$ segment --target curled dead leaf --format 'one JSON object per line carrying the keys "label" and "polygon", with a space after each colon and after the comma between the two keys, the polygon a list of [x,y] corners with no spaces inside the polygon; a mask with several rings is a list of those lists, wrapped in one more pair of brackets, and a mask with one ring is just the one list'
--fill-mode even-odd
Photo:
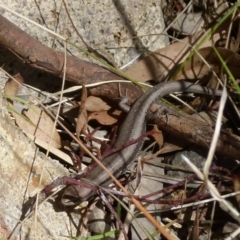
{"label": "curled dead leaf", "polygon": [[92,96],[90,96],[86,99],[85,106],[86,110],[90,112],[94,112],[101,111],[105,110],[106,111],[110,109],[110,106],[100,98]]}
{"label": "curled dead leaf", "polygon": [[153,132],[151,136],[154,138],[157,143],[158,143],[160,149],[163,145],[164,141],[164,140],[163,136],[162,131],[159,130],[156,124],[155,123],[152,131]]}
{"label": "curled dead leaf", "polygon": [[89,120],[95,120],[99,122],[100,124],[110,126],[108,125],[112,125],[117,122],[119,116],[121,112],[122,111],[117,110],[110,114],[108,111],[102,111],[93,113],[89,116]]}

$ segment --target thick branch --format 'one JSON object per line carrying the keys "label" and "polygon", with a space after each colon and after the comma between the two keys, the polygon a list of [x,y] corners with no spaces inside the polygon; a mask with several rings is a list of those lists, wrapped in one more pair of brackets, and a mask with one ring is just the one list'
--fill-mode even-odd
{"label": "thick branch", "polygon": [[[19,57],[31,66],[45,71],[61,77],[63,75],[63,71],[64,53],[56,51],[50,48],[45,46],[29,35],[20,29],[1,15],[0,16],[0,44],[6,48],[13,52]],[[67,56],[67,61],[66,80],[79,84],[83,84],[97,82],[103,80],[118,79],[122,79],[122,78],[104,68],[97,65],[77,58],[73,56]]]}
{"label": "thick branch", "polygon": [[[45,46],[32,37],[27,34],[5,18],[0,15],[0,44],[4,47],[8,49],[30,66],[52,74],[57,76],[62,77],[63,71],[64,53],[57,51]],[[122,79],[121,77],[100,66],[77,58],[73,56],[67,56],[66,80],[79,84],[86,84],[115,79]],[[109,99],[116,99],[119,94],[119,85],[113,83],[102,86],[95,87],[90,90],[92,95],[106,97]],[[128,96],[131,102],[135,101],[142,93],[141,89],[132,84],[121,83],[121,91],[126,94],[126,89],[128,89]]]}
{"label": "thick branch", "polygon": [[[183,113],[161,102],[159,102],[151,106],[151,111],[149,116],[160,128],[162,130],[180,139],[181,140],[190,142],[208,149],[210,146],[214,132],[213,127],[203,121],[197,119],[189,115]],[[226,157],[230,159],[239,159],[240,153],[239,154],[240,144],[240,137],[231,133],[222,130],[219,138],[216,149],[216,153],[222,156]]]}

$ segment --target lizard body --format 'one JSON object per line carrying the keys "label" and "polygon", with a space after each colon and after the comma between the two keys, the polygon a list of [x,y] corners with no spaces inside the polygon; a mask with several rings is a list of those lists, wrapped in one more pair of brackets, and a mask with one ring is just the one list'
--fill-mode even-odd
{"label": "lizard body", "polygon": [[[178,92],[188,92],[206,95],[220,96],[223,91],[215,90],[188,82],[184,81],[170,81],[155,85],[155,86],[143,94],[134,104],[130,110],[124,122],[120,128],[117,140],[113,147],[114,148],[118,148],[129,142],[142,136],[146,130],[146,117],[149,108],[153,102],[171,93]],[[136,157],[142,146],[143,140],[129,146],[103,159],[102,162],[115,177],[119,177]],[[98,185],[106,187],[113,181],[110,177],[100,166],[96,166],[87,174],[86,178],[81,179],[81,181]],[[96,193],[91,189],[78,186],[68,186],[64,193],[67,196],[76,197],[79,203],[88,199]],[[71,202],[65,202],[64,205],[75,205]]]}

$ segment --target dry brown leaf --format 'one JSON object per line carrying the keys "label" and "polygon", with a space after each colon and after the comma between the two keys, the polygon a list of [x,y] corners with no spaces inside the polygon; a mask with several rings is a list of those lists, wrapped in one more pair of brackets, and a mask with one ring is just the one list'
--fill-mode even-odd
{"label": "dry brown leaf", "polygon": [[86,99],[85,106],[86,110],[90,112],[94,112],[103,111],[103,110],[108,111],[110,108],[110,106],[100,98],[92,96],[90,96]]}
{"label": "dry brown leaf", "polygon": [[[14,112],[12,113],[16,120],[17,125],[24,131],[35,138],[49,145],[51,140],[51,146],[57,148],[61,148],[61,141],[60,137],[58,133],[54,127],[54,123],[50,117],[43,111],[37,107],[33,105],[29,105],[29,110],[25,111],[23,116],[15,113]],[[25,115],[27,118],[24,118]],[[27,120],[28,117],[29,120]],[[52,133],[53,130],[53,135]]]}
{"label": "dry brown leaf", "polygon": [[163,136],[162,131],[159,130],[156,124],[154,124],[153,130],[153,134],[150,135],[155,139],[155,141],[158,143],[159,147],[160,148],[163,146],[164,140]]}
{"label": "dry brown leaf", "polygon": [[[191,60],[187,62],[183,69],[176,75],[176,79],[200,79],[211,72],[213,70],[217,73],[219,73],[222,65],[218,57],[212,47],[205,47],[207,48],[200,49],[197,54],[195,53]],[[235,78],[239,78],[240,76],[240,70],[239,72],[240,64],[240,55],[237,54],[232,52],[232,51],[225,48],[220,48],[220,46],[217,50],[220,56],[225,60],[228,67],[230,71]],[[204,63],[202,59],[206,59],[205,60],[210,66],[210,68]],[[199,54],[202,56],[202,58],[201,58]]]}
{"label": "dry brown leaf", "polygon": [[182,140],[180,145],[179,143],[179,139],[174,139],[176,138],[171,137],[171,135],[167,135],[165,133],[165,137],[167,136],[167,139],[164,139],[162,132],[162,131],[159,130],[157,125],[155,123],[154,125],[153,132],[154,132],[152,135],[155,140],[158,144],[159,148],[160,149],[156,155],[156,156],[160,154],[170,153],[175,151],[180,150],[186,145],[188,145],[183,141]]}
{"label": "dry brown leaf", "polygon": [[[129,67],[125,72],[125,73],[133,78],[138,80],[140,82],[144,82],[148,81],[153,80],[159,81],[166,75],[175,67],[180,63],[184,61],[192,49],[190,45],[194,45],[197,41],[205,32],[200,31],[191,36],[188,36],[179,42],[176,42],[161,49],[151,54],[143,59],[137,63]],[[211,45],[216,43],[220,38],[220,34],[222,38],[225,34],[225,29],[219,29],[213,36],[210,40],[204,42],[200,47],[203,48]]]}
{"label": "dry brown leaf", "polygon": [[89,116],[89,120],[95,120],[99,122],[100,124],[110,126],[108,125],[112,125],[117,122],[119,116],[121,112],[122,111],[116,110],[112,113],[110,115],[108,111],[102,111],[93,113]]}
{"label": "dry brown leaf", "polygon": [[[196,46],[197,43],[205,36],[206,30],[202,30],[192,35],[189,35],[185,38],[180,41],[177,41],[172,44],[165,47],[156,51],[130,67],[125,71],[125,73],[140,82],[144,82],[152,80],[161,81],[161,79],[171,71],[179,64],[185,60],[192,49],[192,46]],[[203,48],[215,45],[218,40],[226,38],[229,26],[227,22],[221,26],[212,34],[211,38],[204,41],[200,47]],[[222,17],[224,12],[226,12],[228,5],[224,0],[220,0],[217,8],[214,10],[216,15],[220,18]],[[209,18],[207,22],[212,22]],[[212,18],[211,14],[209,17]]]}
{"label": "dry brown leaf", "polygon": [[[219,73],[222,65],[218,57],[214,51],[212,47],[206,47],[198,50],[198,54],[196,52],[193,57],[189,60],[187,62],[183,69],[175,76],[175,80],[186,79],[200,79],[208,74],[214,70],[217,73]],[[164,58],[161,54],[157,56],[159,54],[155,53],[144,59],[130,68],[125,72],[129,75],[140,81],[146,81],[154,79],[156,80],[161,78],[164,74],[164,70],[161,66],[164,62]],[[240,64],[240,55],[234,53],[230,50],[223,48],[218,47],[217,49],[221,57],[225,60],[230,71],[235,78],[240,78],[240,70],[239,72]],[[170,48],[170,47],[174,49],[175,47],[173,44],[165,48]],[[205,62],[201,59],[203,58],[210,66],[210,67],[205,64]],[[166,54],[168,57],[168,61],[171,57],[171,54]],[[165,47],[164,49],[160,51],[164,51]],[[175,53],[177,52],[175,49]],[[202,58],[199,55],[200,54]]]}
{"label": "dry brown leaf", "polygon": [[85,105],[87,97],[87,91],[84,85],[83,84],[82,91],[81,104],[80,109],[77,120],[76,125],[76,135],[78,139],[80,135],[80,134],[85,132],[88,121],[87,116],[87,111]]}
{"label": "dry brown leaf", "polygon": [[[61,141],[60,137],[58,133],[54,127],[54,123],[50,117],[46,113],[42,111],[37,107],[33,105],[29,104],[28,106],[28,110],[24,111],[24,114],[20,115],[13,111],[12,110],[12,114],[15,118],[17,124],[30,138],[34,140],[34,142],[46,149],[47,149],[51,141],[50,149],[51,148],[54,150],[54,148],[61,148]],[[7,95],[15,97],[18,92],[19,88],[19,83],[23,83],[22,75],[18,74],[14,76],[15,80],[9,79],[5,85],[4,92]],[[8,105],[15,110],[11,100]],[[53,135],[51,134],[53,130]]]}
{"label": "dry brown leaf", "polygon": [[14,79],[9,78],[5,85],[4,90],[4,94],[8,95],[9,96],[13,96],[13,97],[17,95],[19,88],[19,84],[22,84],[24,81],[20,73],[19,73],[14,76],[12,77],[14,77],[16,81],[12,80]]}

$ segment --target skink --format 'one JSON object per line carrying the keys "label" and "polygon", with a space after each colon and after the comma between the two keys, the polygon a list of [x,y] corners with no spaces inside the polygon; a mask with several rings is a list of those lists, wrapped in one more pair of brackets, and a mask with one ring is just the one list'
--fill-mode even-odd
{"label": "skink", "polygon": [[[146,117],[149,108],[153,102],[171,93],[178,92],[190,92],[200,94],[216,96],[220,96],[222,91],[218,90],[214,90],[185,81],[171,81],[169,82],[161,83],[155,86],[143,94],[134,104],[121,127],[119,133],[117,140],[112,148],[119,148],[130,141],[138,138],[144,134],[146,130]],[[103,159],[102,162],[115,177],[119,177],[127,167],[135,158],[142,146],[143,140],[142,140],[119,151]],[[91,197],[96,193],[91,189],[78,186],[68,186],[65,190],[62,202],[65,205],[74,205],[83,202]],[[108,186],[112,181],[108,174],[102,170],[101,166],[95,166],[82,181],[90,182],[94,185],[98,185],[104,187]],[[77,201],[72,202],[72,198],[76,198]],[[89,169],[86,169],[87,172]]]}

